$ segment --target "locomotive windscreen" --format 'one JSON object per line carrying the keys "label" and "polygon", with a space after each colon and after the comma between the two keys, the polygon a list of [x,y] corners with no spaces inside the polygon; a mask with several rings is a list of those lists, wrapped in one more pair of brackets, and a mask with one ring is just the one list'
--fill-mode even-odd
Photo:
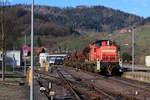
{"label": "locomotive windscreen", "polygon": [[103,44],[101,42],[97,42],[95,45],[98,47],[99,47]]}
{"label": "locomotive windscreen", "polygon": [[107,45],[110,46],[113,44],[111,41],[107,41]]}

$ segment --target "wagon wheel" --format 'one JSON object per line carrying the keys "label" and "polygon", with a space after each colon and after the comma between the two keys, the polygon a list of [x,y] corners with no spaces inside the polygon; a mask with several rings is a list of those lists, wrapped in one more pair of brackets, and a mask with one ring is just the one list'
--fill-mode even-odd
{"label": "wagon wheel", "polygon": [[108,65],[107,71],[110,76],[112,73],[113,67],[110,65]]}

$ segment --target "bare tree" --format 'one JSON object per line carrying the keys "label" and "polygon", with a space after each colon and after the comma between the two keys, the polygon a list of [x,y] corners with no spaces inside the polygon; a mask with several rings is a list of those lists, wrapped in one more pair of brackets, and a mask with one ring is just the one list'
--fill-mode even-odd
{"label": "bare tree", "polygon": [[0,20],[1,18],[1,29],[0,33],[1,31],[0,37],[1,35],[1,43],[2,57],[2,80],[4,81],[5,80],[4,73],[5,57],[4,56],[4,36],[5,38],[4,34],[5,36],[4,31],[4,18],[3,14],[4,10],[3,12],[4,2],[2,1],[0,1],[0,9],[1,15]]}
{"label": "bare tree", "polygon": [[0,51],[2,51],[2,59],[3,57],[2,62],[2,79],[4,82],[5,78],[5,71],[4,71],[6,67],[5,68],[5,63],[6,51],[10,48],[11,48],[14,42],[13,39],[12,41],[14,35],[13,33],[14,31],[13,26],[14,26],[12,21],[10,17],[12,16],[9,16],[9,12],[5,11],[7,10],[7,6],[8,2],[7,0],[0,0],[0,42],[1,40],[0,45]]}

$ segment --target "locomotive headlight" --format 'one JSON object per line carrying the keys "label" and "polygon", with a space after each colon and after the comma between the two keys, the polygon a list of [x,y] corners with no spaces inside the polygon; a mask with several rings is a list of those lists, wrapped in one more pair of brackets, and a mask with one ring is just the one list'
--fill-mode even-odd
{"label": "locomotive headlight", "polygon": [[123,72],[123,70],[121,69],[119,69],[119,72]]}

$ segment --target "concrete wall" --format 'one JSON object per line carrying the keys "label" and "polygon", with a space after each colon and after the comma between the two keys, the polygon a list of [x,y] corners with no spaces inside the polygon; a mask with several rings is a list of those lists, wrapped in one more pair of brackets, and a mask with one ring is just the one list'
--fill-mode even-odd
{"label": "concrete wall", "polygon": [[126,72],[121,76],[124,78],[125,78],[129,79],[143,82],[150,83],[150,73],[148,72]]}

